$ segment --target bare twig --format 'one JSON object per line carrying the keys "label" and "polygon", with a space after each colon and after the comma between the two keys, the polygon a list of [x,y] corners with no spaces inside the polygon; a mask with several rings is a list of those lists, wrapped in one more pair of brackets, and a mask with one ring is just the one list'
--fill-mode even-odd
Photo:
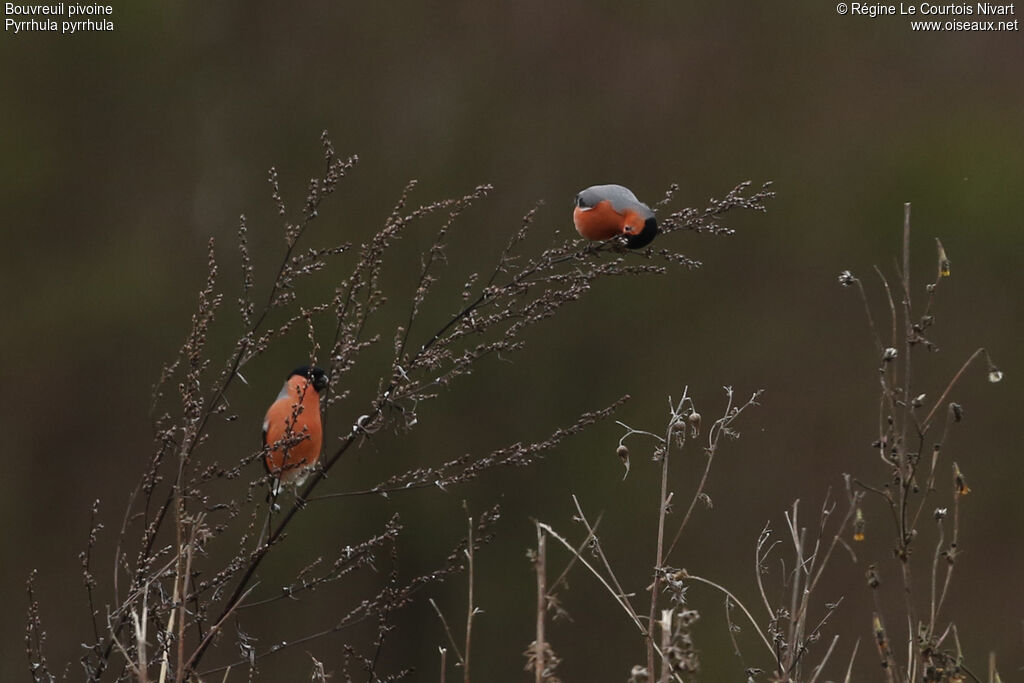
{"label": "bare twig", "polygon": [[545,626],[547,606],[546,567],[546,535],[537,523],[537,550],[535,564],[537,583],[536,621],[534,651],[535,660],[534,665],[535,683],[543,683],[546,661],[546,649]]}

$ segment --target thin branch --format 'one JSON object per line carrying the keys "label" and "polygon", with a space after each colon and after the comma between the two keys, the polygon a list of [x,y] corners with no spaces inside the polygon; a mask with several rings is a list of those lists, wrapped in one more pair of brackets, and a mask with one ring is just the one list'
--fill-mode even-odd
{"label": "thin branch", "polygon": [[692,574],[686,573],[680,577],[683,580],[691,580],[706,584],[720,591],[736,604],[741,609],[769,652],[774,656],[775,651],[768,639],[748,609],[729,590],[718,584],[708,579]]}
{"label": "thin branch", "polygon": [[433,598],[429,598],[428,601],[431,605],[438,616],[444,628],[445,632],[452,647],[456,654],[459,663],[463,665],[465,661],[451,631],[446,619],[434,600]]}
{"label": "thin branch", "polygon": [[537,550],[535,562],[535,567],[537,586],[536,609],[536,622],[534,648],[535,659],[534,663],[535,683],[543,683],[546,661],[545,619],[547,608],[546,565],[546,536],[538,523],[537,528]]}

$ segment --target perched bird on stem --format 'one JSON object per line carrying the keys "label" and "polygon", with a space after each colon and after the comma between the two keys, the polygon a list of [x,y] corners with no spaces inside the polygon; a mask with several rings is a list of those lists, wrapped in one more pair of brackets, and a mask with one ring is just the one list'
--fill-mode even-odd
{"label": "perched bird on stem", "polygon": [[303,366],[290,373],[277,397],[267,411],[263,424],[263,443],[267,450],[264,456],[264,464],[268,473],[273,476],[270,497],[277,497],[284,485],[299,486],[319,459],[323,441],[323,434],[320,410],[320,396],[329,383],[324,370],[315,367]]}
{"label": "perched bird on stem", "polygon": [[579,192],[576,197],[573,217],[575,226],[580,235],[589,240],[602,241],[612,239],[621,235],[625,237],[626,246],[631,249],[641,248],[649,244],[658,233],[657,223],[653,211],[645,204],[639,201],[632,191],[620,185],[610,184],[591,186]]}

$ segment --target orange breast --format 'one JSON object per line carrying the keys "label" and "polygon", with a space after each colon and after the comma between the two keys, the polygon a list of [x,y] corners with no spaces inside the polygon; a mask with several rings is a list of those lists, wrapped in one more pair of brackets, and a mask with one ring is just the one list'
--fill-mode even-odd
{"label": "orange breast", "polygon": [[592,208],[584,210],[579,207],[575,208],[573,217],[575,226],[580,235],[587,239],[597,241],[607,240],[624,233],[625,216],[615,211],[610,201],[604,200]]}
{"label": "orange breast", "polygon": [[[299,476],[305,468],[315,464],[319,457],[322,445],[322,428],[320,416],[319,396],[312,386],[305,386],[309,380],[296,376],[289,382],[290,388],[289,396],[280,398],[271,405],[266,414],[267,430],[264,444],[271,446],[282,441],[289,442],[269,451],[264,459],[267,470],[287,482]],[[299,413],[295,407],[301,404],[302,409]]]}
{"label": "orange breast", "polygon": [[591,209],[585,210],[578,207],[574,210],[574,224],[580,235],[589,240],[602,241],[610,239],[623,234],[638,234],[643,230],[645,218],[631,209],[627,209],[622,213],[618,213],[613,207],[610,201],[604,200]]}

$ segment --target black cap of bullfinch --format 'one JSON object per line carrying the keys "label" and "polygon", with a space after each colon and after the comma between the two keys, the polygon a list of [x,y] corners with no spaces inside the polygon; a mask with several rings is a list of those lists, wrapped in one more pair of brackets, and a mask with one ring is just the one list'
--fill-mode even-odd
{"label": "black cap of bullfinch", "polygon": [[322,393],[330,383],[326,374],[321,368],[306,366],[302,366],[289,373],[288,378],[295,376],[305,377],[311,381],[313,387],[318,393]]}
{"label": "black cap of bullfinch", "polygon": [[[321,418],[320,394],[328,385],[328,376],[319,368],[304,366],[293,370],[286,379],[277,397],[268,409],[264,418],[262,430],[263,444],[265,448],[264,465],[267,472],[272,475],[270,501],[279,493],[283,485],[300,485],[319,459],[323,441],[323,432]],[[310,386],[316,391],[308,391]]]}
{"label": "black cap of bullfinch", "polygon": [[657,221],[652,210],[645,204],[639,201],[632,191],[621,185],[610,184],[591,186],[579,192],[575,198],[574,224],[580,235],[589,240],[604,241],[620,236],[624,236],[627,248],[636,249],[649,245],[658,233]]}

